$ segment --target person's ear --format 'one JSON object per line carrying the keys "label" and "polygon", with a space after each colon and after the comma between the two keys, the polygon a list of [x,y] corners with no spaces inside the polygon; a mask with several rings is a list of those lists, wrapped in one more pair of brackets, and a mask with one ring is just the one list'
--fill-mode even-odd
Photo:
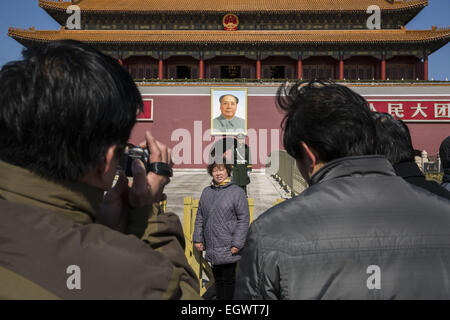
{"label": "person's ear", "polygon": [[304,154],[305,154],[308,160],[308,173],[311,175],[315,167],[318,163],[318,159],[314,152],[313,153],[313,149],[309,147],[306,143],[302,141],[301,144],[304,150]]}
{"label": "person's ear", "polygon": [[114,146],[109,147],[105,156],[105,161],[104,174],[105,174],[111,170],[114,169],[115,171],[117,164],[116,153],[117,149],[117,145],[112,145]]}
{"label": "person's ear", "polygon": [[112,185],[116,172],[116,168],[118,161],[116,154],[117,150],[117,146],[113,145],[107,149],[103,161],[95,167],[90,170],[87,174],[79,179],[80,182],[99,188],[105,191],[111,189]]}
{"label": "person's ear", "polygon": [[106,153],[104,157],[104,161],[99,165],[97,166],[96,170],[96,174],[98,181],[105,190],[108,190],[111,186],[116,172],[117,164],[117,159],[116,155],[117,149],[117,145],[113,145],[108,148]]}

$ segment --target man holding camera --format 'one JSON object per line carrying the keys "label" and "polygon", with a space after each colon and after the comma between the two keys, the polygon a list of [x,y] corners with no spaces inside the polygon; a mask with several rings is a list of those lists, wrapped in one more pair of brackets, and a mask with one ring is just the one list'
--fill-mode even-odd
{"label": "man holding camera", "polygon": [[5,64],[0,73],[0,222],[0,298],[17,299],[199,299],[198,280],[184,257],[184,237],[178,217],[174,213],[161,214],[155,205],[165,198],[164,187],[170,181],[171,167],[170,149],[157,141],[148,131],[141,147],[149,151],[149,173],[139,159],[132,162],[133,183],[129,183],[125,174],[121,172],[115,187],[111,188],[121,156],[142,105],[141,95],[131,77],[115,60],[84,44],[73,41],[57,41],[36,49],[24,51],[24,60]]}

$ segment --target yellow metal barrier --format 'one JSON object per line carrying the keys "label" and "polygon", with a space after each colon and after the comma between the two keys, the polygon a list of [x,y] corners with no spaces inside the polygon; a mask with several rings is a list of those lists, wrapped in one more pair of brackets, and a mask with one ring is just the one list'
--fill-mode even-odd
{"label": "yellow metal barrier", "polygon": [[249,219],[251,225],[252,221],[253,223],[253,219],[254,205],[254,200],[255,199],[251,198],[246,199],[248,200],[249,207],[250,221]]}
{"label": "yellow metal barrier", "polygon": [[273,206],[277,205],[285,201],[287,199],[282,198],[278,198],[273,204]]}
{"label": "yellow metal barrier", "polygon": [[[195,221],[199,203],[199,199],[195,199],[191,197],[185,197],[184,200],[184,227],[183,227],[186,245],[185,252],[188,262],[198,277],[200,286],[200,295],[203,295],[214,283],[213,275],[211,267],[203,257],[202,254],[195,249],[193,241],[193,236],[195,225]],[[250,217],[250,224],[253,220],[254,198],[248,198]],[[203,279],[204,274],[210,280],[204,285]]]}

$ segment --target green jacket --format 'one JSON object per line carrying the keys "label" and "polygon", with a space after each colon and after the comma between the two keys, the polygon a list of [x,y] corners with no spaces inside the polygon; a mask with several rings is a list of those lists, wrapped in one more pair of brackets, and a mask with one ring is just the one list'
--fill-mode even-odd
{"label": "green jacket", "polygon": [[245,148],[237,146],[237,148],[233,148],[232,158],[234,161],[232,173],[233,177],[233,181],[238,185],[242,187],[247,185],[251,182],[247,172],[252,170],[250,149],[245,143]]}
{"label": "green jacket", "polygon": [[[105,226],[95,223],[98,210],[103,197],[103,191],[84,184],[73,182],[55,182],[44,179],[22,168],[0,161],[0,284],[0,299],[199,299],[199,285],[195,274],[188,264],[184,254],[184,235],[178,217],[172,213],[157,215],[157,209],[151,207],[141,208],[132,212],[129,227],[130,233],[134,230],[145,230],[141,239],[132,234],[122,234]],[[75,265],[81,270],[79,279],[80,289],[71,287],[69,283],[75,279],[70,267]],[[142,227],[136,224],[148,224]]]}

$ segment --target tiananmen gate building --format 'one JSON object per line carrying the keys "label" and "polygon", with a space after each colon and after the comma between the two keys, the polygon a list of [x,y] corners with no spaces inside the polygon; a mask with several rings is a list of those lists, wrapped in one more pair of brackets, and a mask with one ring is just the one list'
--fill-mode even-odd
{"label": "tiananmen gate building", "polygon": [[[255,144],[257,167],[262,167],[269,152],[281,147],[279,129],[282,116],[275,107],[276,79],[312,79],[319,78],[346,81],[348,85],[368,99],[373,110],[390,113],[407,122],[410,128],[415,148],[436,154],[441,140],[450,134],[450,86],[445,83],[436,84],[429,81],[429,56],[450,41],[450,29],[431,26],[429,30],[407,30],[404,26],[429,4],[427,0],[164,0],[95,0],[59,1],[39,0],[39,6],[61,25],[60,30],[49,31],[10,28],[9,35],[26,47],[63,39],[73,39],[88,43],[120,61],[139,85],[147,110],[133,132],[131,141],[142,140],[144,130],[151,129],[158,139],[179,150],[179,167],[204,168],[203,150],[211,145],[213,140],[209,132],[213,110],[212,88],[246,88],[246,133]],[[67,22],[73,11],[72,4],[80,8],[80,29],[68,29]],[[380,29],[368,30],[368,22],[374,5],[380,9]],[[190,141],[183,141],[186,134],[190,135]]]}

